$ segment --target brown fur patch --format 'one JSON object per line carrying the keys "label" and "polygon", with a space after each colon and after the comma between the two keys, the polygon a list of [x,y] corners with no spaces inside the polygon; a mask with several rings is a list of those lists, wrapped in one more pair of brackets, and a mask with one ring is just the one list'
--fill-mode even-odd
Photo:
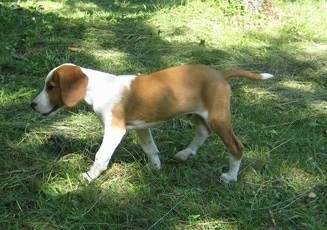
{"label": "brown fur patch", "polygon": [[[167,120],[177,116],[190,113],[202,116],[203,121],[206,126],[220,136],[226,146],[236,159],[241,159],[243,150],[243,146],[233,132],[231,123],[230,104],[231,88],[227,81],[228,77],[237,76],[257,80],[262,79],[261,75],[242,70],[228,71],[221,72],[203,65],[184,65],[186,66],[175,67],[156,72],[151,74],[138,76],[131,82],[130,89],[126,89],[123,93],[121,101],[114,107],[113,111],[112,125],[125,130],[127,124],[139,121],[146,123],[154,123]],[[208,114],[207,118],[205,114]]]}
{"label": "brown fur patch", "polygon": [[68,107],[72,107],[74,106],[83,99],[86,93],[86,89],[88,81],[87,76],[82,72],[80,67],[76,66],[68,65],[63,65],[54,71],[52,77],[47,83],[47,88],[50,88],[47,91],[52,105],[57,105],[62,106],[64,105]]}

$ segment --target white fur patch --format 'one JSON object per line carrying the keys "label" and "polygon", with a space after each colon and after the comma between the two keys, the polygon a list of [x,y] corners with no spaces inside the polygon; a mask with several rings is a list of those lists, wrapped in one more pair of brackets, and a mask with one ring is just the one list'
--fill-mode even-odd
{"label": "white fur patch", "polygon": [[236,182],[241,162],[241,160],[239,160],[235,159],[233,155],[229,154],[229,169],[228,173],[222,173],[220,177],[223,182],[227,184],[230,182]]}
{"label": "white fur patch", "polygon": [[127,123],[126,126],[127,129],[140,129],[149,128],[154,126],[159,123],[161,122],[150,122],[150,123],[140,120],[135,120],[137,121],[132,121]]}
{"label": "white fur patch", "polygon": [[[84,100],[90,105],[92,105],[93,109],[97,114],[102,114],[102,119],[106,118],[111,120],[110,115],[112,109],[121,99],[123,95],[122,93],[125,89],[129,89],[131,82],[135,79],[136,75],[122,75],[118,76],[103,72],[97,71],[91,69],[81,68],[82,72],[88,77],[88,84],[86,94]],[[110,122],[107,123],[109,126]]]}
{"label": "white fur patch", "polygon": [[270,79],[268,78],[272,78],[275,76],[269,73],[262,73],[261,75],[263,80]]}

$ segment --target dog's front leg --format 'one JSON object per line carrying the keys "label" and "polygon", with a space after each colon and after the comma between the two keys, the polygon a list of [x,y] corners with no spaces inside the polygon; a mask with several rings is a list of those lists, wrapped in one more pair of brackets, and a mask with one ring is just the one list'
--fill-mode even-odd
{"label": "dog's front leg", "polygon": [[108,164],[116,148],[122,139],[127,130],[125,130],[120,129],[111,127],[109,128],[105,128],[105,131],[102,143],[99,150],[97,152],[95,156],[95,160],[93,165],[89,171],[85,173],[82,174],[84,178],[85,178],[90,182],[98,177],[101,173],[102,172],[107,169]]}
{"label": "dog's front leg", "polygon": [[161,169],[161,163],[158,154],[159,152],[156,146],[151,133],[150,129],[137,129],[135,130],[139,138],[141,147],[148,157],[149,161],[150,167],[158,170]]}

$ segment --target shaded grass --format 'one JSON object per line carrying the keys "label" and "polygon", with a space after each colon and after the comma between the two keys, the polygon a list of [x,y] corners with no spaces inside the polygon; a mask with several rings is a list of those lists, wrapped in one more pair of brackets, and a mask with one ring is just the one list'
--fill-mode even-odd
{"label": "shaded grass", "polygon": [[[324,229],[327,224],[326,181],[327,159],[326,150],[327,110],[326,97],[326,48],[327,40],[326,5],[323,1],[307,2],[272,1],[272,6],[258,15],[246,15],[238,5],[229,4],[225,1],[136,1],[107,3],[109,1],[21,1],[17,7],[12,0],[0,5],[0,53],[0,111],[1,143],[0,147],[1,187],[0,226],[4,229],[268,229]],[[218,138],[212,135],[200,150],[198,156],[183,164],[173,161],[172,156],[187,145],[192,138],[193,132],[190,122],[182,118],[171,121],[154,128],[154,136],[160,150],[163,169],[157,173],[145,167],[146,161],[134,133],[129,133],[116,151],[109,168],[96,182],[89,184],[80,181],[79,173],[88,169],[101,142],[102,126],[90,109],[83,104],[72,110],[62,112],[51,120],[41,118],[28,109],[28,103],[42,87],[44,77],[50,69],[64,62],[69,62],[118,74],[151,72],[163,68],[188,63],[203,63],[219,69],[242,68],[260,72],[270,72],[277,75],[276,79],[264,82],[253,82],[236,79],[230,80],[233,89],[232,108],[235,131],[247,148],[238,183],[225,186],[217,179],[221,172],[227,170],[227,161],[224,147]],[[69,47],[78,48],[78,52],[73,52]]]}

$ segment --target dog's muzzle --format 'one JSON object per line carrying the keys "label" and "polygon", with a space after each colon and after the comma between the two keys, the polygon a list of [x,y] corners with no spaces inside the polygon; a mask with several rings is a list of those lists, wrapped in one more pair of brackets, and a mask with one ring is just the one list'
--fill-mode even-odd
{"label": "dog's muzzle", "polygon": [[[50,111],[46,113],[42,113],[43,116],[47,116],[56,111],[61,107],[58,105],[57,105],[53,107]],[[36,107],[39,105],[35,102],[31,102],[30,107],[31,105],[31,107],[34,111],[38,112]]]}
{"label": "dog's muzzle", "polygon": [[33,110],[36,111],[37,103],[35,102],[31,102],[31,104],[30,105]]}

